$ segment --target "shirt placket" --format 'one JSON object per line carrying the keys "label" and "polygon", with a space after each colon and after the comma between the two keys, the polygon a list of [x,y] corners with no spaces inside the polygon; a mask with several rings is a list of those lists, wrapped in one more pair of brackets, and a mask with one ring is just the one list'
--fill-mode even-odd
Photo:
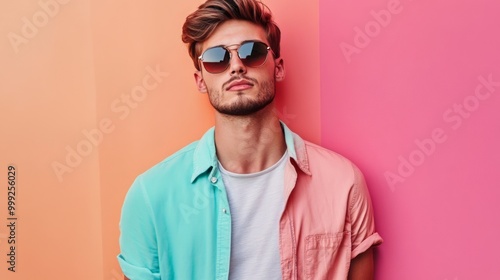
{"label": "shirt placket", "polygon": [[297,174],[295,169],[292,164],[288,161],[285,171],[285,185],[284,189],[285,205],[280,221],[279,231],[280,229],[280,251],[282,275],[283,280],[297,279],[296,251],[296,244],[293,221],[289,213],[290,203],[288,199],[295,186],[297,178]]}
{"label": "shirt placket", "polygon": [[218,215],[217,216],[217,234],[216,241],[217,239],[216,268],[216,280],[227,280],[229,275],[230,258],[231,236],[231,219],[228,199],[226,191],[217,168],[214,168],[212,173],[209,177],[210,183],[218,189],[217,206]]}

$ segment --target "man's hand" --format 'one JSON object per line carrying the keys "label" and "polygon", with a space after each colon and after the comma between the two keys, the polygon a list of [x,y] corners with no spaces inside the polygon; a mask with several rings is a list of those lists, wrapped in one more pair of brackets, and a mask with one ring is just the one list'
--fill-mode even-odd
{"label": "man's hand", "polygon": [[372,248],[355,257],[351,262],[349,273],[348,280],[373,280],[374,276],[373,248]]}

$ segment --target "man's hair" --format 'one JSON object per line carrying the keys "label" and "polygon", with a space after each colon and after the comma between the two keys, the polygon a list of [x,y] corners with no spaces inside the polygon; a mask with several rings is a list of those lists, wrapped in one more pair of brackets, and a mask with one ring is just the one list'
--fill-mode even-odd
{"label": "man's hair", "polygon": [[197,10],[187,17],[182,29],[182,41],[188,44],[188,50],[196,69],[201,70],[197,59],[201,53],[201,43],[210,37],[218,26],[228,20],[234,19],[239,20],[245,20],[261,26],[267,34],[267,39],[276,58],[280,58],[280,43],[281,33],[279,28],[273,20],[270,9],[260,1],[256,0],[207,0],[204,4],[200,5]]}

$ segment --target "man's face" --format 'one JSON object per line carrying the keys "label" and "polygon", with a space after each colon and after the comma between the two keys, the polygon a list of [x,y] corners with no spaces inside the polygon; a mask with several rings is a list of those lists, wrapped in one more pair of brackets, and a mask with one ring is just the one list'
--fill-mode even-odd
{"label": "man's face", "polygon": [[269,105],[273,101],[275,94],[275,81],[281,81],[284,77],[284,69],[282,59],[274,59],[272,51],[268,52],[266,61],[263,65],[256,67],[246,67],[238,57],[236,50],[243,41],[255,40],[263,42],[269,45],[265,32],[263,28],[248,21],[234,20],[229,20],[220,25],[208,39],[201,44],[202,50],[201,54],[207,49],[216,46],[228,46],[231,51],[231,55],[230,64],[225,71],[217,74],[210,73],[200,64],[202,70],[195,73],[195,78],[200,92],[207,92],[212,105],[219,113],[227,115],[240,116],[249,115],[259,111]]}

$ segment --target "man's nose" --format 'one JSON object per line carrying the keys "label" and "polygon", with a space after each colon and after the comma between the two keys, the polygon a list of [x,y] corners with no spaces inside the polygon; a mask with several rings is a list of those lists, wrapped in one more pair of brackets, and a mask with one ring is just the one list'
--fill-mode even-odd
{"label": "man's nose", "polygon": [[241,60],[238,54],[237,50],[231,50],[232,52],[230,63],[230,68],[231,74],[237,74],[246,73],[247,70],[246,67]]}

